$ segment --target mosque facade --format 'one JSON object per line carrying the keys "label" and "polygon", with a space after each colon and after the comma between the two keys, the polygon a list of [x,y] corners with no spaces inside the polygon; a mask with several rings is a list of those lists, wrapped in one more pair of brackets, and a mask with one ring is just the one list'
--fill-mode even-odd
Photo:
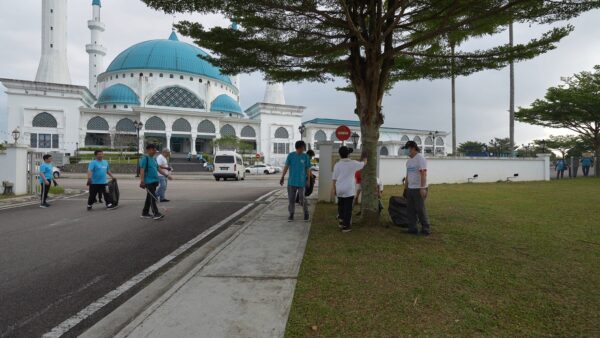
{"label": "mosque facade", "polygon": [[[281,165],[296,140],[303,139],[318,153],[318,141],[338,141],[333,130],[344,123],[360,136],[358,121],[326,119],[303,120],[305,107],[286,103],[282,83],[267,83],[264,99],[244,110],[240,105],[240,77],[223,75],[218,68],[197,55],[208,55],[196,46],[181,41],[173,31],[168,38],[146,41],[135,44],[123,51],[104,68],[106,50],[101,37],[106,27],[102,21],[102,0],[92,0],[92,16],[87,23],[90,34],[90,43],[85,46],[89,59],[89,82],[87,86],[71,85],[67,48],[67,0],[42,0],[42,53],[35,81],[2,78],[7,104],[3,134],[10,134],[15,128],[21,132],[21,143],[27,143],[34,151],[72,154],[82,147],[125,148],[142,149],[145,143],[153,143],[169,148],[176,154],[214,153],[213,140],[228,136],[234,136],[247,143],[268,163]],[[383,127],[381,154],[385,156],[402,155],[400,144],[410,139],[424,146],[427,154],[442,156],[446,154],[446,132]]]}

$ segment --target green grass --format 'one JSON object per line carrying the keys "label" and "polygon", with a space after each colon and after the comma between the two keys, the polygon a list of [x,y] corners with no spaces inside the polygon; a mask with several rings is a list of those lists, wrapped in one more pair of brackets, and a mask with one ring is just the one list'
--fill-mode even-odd
{"label": "green grass", "polygon": [[[432,186],[428,205],[433,234],[429,237],[418,237],[405,234],[398,227],[358,227],[348,234],[339,233],[334,218],[335,206],[331,204],[318,204],[298,282],[285,337],[501,336],[505,337],[600,336],[600,190],[600,179],[580,179],[550,182],[446,185]],[[385,197],[401,194],[398,187],[389,187]]]}
{"label": "green grass", "polygon": [[53,186],[51,187],[50,188],[49,193],[54,195],[58,195],[66,193],[65,192],[65,188],[61,186]]}

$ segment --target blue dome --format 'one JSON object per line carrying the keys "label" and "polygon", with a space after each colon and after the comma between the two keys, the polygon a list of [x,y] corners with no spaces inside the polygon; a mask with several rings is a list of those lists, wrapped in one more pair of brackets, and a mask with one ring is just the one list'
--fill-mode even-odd
{"label": "blue dome", "polygon": [[115,84],[103,90],[97,102],[96,106],[107,104],[116,104],[131,105],[135,105],[139,106],[140,104],[139,98],[135,92],[127,86],[122,84]]}
{"label": "blue dome", "polygon": [[198,55],[207,56],[209,55],[199,48],[190,44],[179,41],[174,31],[168,39],[152,40],[139,43],[127,49],[118,55],[109,66],[106,72],[117,72],[127,70],[138,70],[142,69],[171,71],[176,72],[194,74],[209,77],[226,83],[232,85],[231,79],[227,76],[221,74],[219,69],[205,60],[198,57]]}
{"label": "blue dome", "polygon": [[214,112],[232,113],[244,116],[241,107],[238,102],[226,94],[222,94],[215,99],[211,104],[211,111]]}

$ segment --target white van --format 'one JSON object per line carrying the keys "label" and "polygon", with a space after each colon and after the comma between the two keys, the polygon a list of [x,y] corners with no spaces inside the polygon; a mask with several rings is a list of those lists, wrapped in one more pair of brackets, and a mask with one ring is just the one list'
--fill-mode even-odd
{"label": "white van", "polygon": [[242,157],[234,151],[218,151],[214,158],[214,167],[213,176],[218,182],[221,178],[225,179],[232,178],[236,180],[245,180],[245,168]]}

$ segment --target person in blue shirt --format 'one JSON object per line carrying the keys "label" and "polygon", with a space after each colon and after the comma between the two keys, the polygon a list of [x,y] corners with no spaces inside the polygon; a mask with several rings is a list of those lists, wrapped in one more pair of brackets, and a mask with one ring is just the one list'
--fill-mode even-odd
{"label": "person in blue shirt", "polygon": [[587,157],[582,158],[581,162],[582,166],[582,170],[585,177],[589,176],[589,172],[591,167],[593,164],[593,158],[589,156],[585,156]]}
{"label": "person in blue shirt", "polygon": [[283,186],[286,175],[288,171],[290,172],[287,189],[288,193],[288,205],[289,216],[288,221],[291,222],[294,218],[296,196],[299,196],[300,202],[303,207],[305,221],[309,220],[308,204],[306,202],[305,189],[309,184],[311,163],[308,155],[304,152],[306,148],[305,142],[301,141],[297,141],[295,144],[295,151],[288,154],[282,174],[280,185]]}
{"label": "person in blue shirt", "polygon": [[51,206],[47,202],[48,195],[53,178],[53,173],[52,156],[48,154],[43,155],[43,163],[39,167],[39,182],[41,186],[41,201],[40,208],[47,208]]}
{"label": "person in blue shirt", "polygon": [[95,159],[90,162],[88,166],[87,177],[87,184],[89,187],[89,194],[87,206],[87,210],[91,212],[93,204],[96,202],[96,196],[103,195],[108,210],[113,210],[118,207],[114,204],[111,197],[108,193],[108,181],[107,176],[110,176],[114,180],[116,180],[110,170],[109,163],[103,159],[104,152],[101,150],[94,151]]}
{"label": "person in blue shirt", "polygon": [[559,159],[556,163],[556,164],[557,179],[561,179],[564,178],[564,173],[567,168],[567,164],[565,160],[563,159]]}
{"label": "person in blue shirt", "polygon": [[[157,220],[164,218],[164,215],[159,212],[157,205],[158,198],[156,194],[156,191],[159,184],[159,172],[169,180],[172,180],[172,178],[167,170],[160,168],[156,160],[157,148],[155,144],[148,144],[146,147],[146,155],[140,160],[140,188],[145,189],[147,193],[145,203],[141,217],[144,218],[150,218]],[[149,212],[151,207],[152,208],[153,216]]]}

